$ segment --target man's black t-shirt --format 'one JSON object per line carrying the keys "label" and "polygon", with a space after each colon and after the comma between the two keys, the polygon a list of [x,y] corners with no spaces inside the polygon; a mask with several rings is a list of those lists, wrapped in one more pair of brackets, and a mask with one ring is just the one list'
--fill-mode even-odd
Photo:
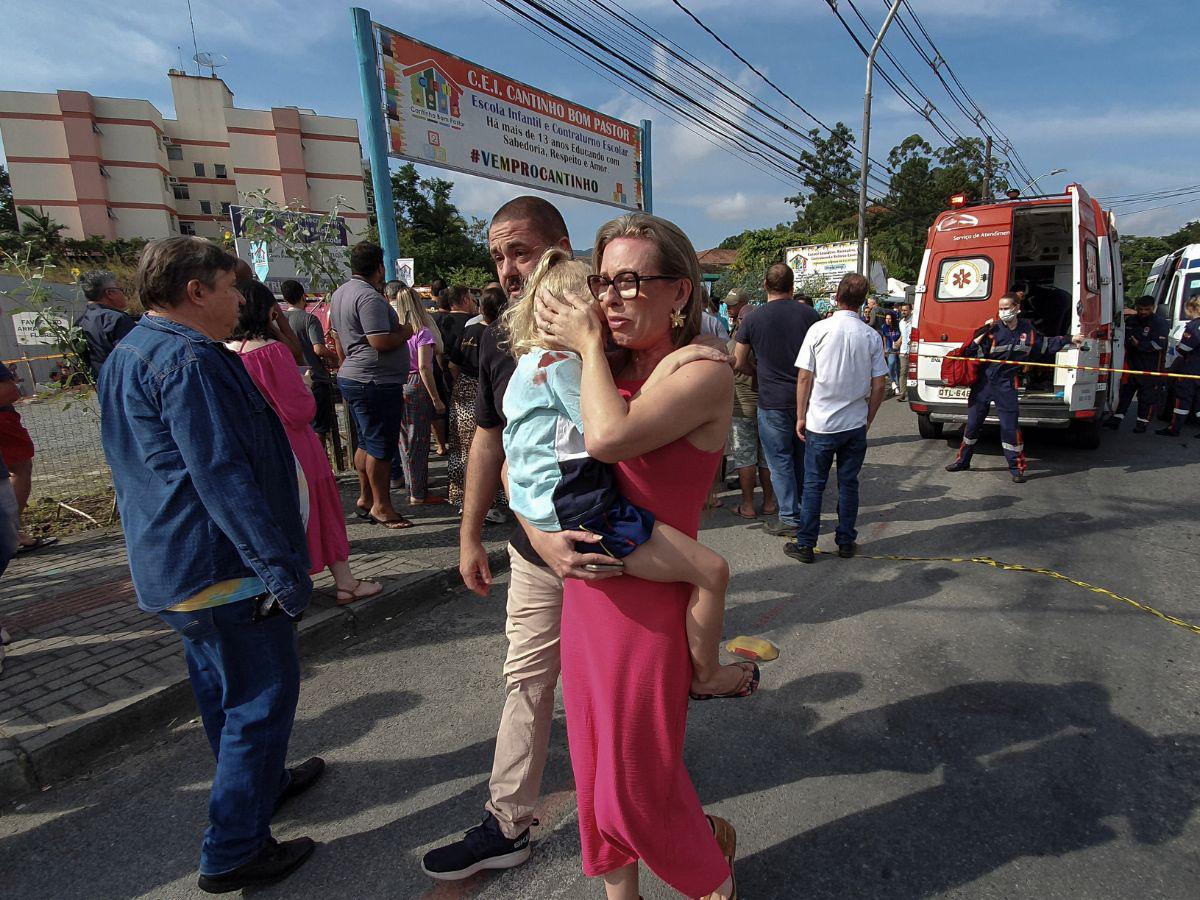
{"label": "man's black t-shirt", "polygon": [[474,316],[470,313],[453,311],[439,313],[434,317],[442,336],[443,342],[443,351],[447,358],[451,358],[457,347],[467,323]]}
{"label": "man's black t-shirt", "polygon": [[467,375],[478,379],[479,373],[480,342],[488,324],[482,322],[478,322],[467,327],[463,332],[457,346],[452,353],[448,353],[449,360],[460,368]]}
{"label": "man's black t-shirt", "polygon": [[768,410],[783,410],[796,408],[797,369],[795,363],[808,329],[821,318],[819,314],[807,304],[791,299],[771,300],[747,313],[741,321],[736,338],[738,343],[750,345],[755,355],[759,392],[758,408]]}
{"label": "man's black t-shirt", "polygon": [[[516,360],[507,350],[499,346],[501,332],[496,322],[485,328],[479,339],[478,361],[479,383],[475,406],[475,420],[477,426],[490,429],[501,429],[507,424],[503,412],[503,398],[509,382],[516,368]],[[509,541],[520,556],[530,562],[545,568],[546,564],[534,550],[519,522]]]}

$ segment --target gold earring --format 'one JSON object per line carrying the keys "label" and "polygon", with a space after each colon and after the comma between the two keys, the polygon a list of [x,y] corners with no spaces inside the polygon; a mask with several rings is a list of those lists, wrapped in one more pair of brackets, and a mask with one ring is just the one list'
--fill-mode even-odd
{"label": "gold earring", "polygon": [[677,309],[672,311],[670,318],[671,327],[677,330],[683,328],[685,323],[685,319],[680,310]]}

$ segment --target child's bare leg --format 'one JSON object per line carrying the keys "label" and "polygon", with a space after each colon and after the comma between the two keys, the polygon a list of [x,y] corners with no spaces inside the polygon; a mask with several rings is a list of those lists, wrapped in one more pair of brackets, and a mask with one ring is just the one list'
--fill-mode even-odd
{"label": "child's bare leg", "polygon": [[735,665],[720,666],[718,653],[723,624],[725,596],[729,580],[729,568],[724,558],[677,530],[662,523],[655,523],[652,538],[624,559],[624,573],[655,582],[687,582],[696,586],[687,608],[686,628],[694,672],[692,691],[698,693],[727,693],[741,690],[751,677],[743,667]]}

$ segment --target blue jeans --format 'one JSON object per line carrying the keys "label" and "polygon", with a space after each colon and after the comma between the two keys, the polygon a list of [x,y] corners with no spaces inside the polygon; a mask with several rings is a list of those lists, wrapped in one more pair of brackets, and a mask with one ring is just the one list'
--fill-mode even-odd
{"label": "blue jeans", "polygon": [[800,525],[795,539],[800,546],[815,547],[819,533],[822,499],[831,466],[836,456],[838,487],[838,523],[835,536],[838,546],[854,543],[857,537],[855,526],[859,507],[859,474],[864,461],[867,447],[866,426],[843,432],[824,434],[808,431],[807,436],[806,465]]}
{"label": "blue jeans", "polygon": [[901,359],[898,353],[892,352],[885,355],[886,362],[889,372],[890,381],[898,385],[900,380]]}
{"label": "blue jeans", "polygon": [[209,822],[201,848],[200,873],[212,875],[229,871],[252,859],[271,835],[270,824],[276,800],[290,778],[284,765],[299,692],[299,666],[294,619],[278,609],[260,621],[254,621],[257,598],[192,612],[161,611],[160,617],[182,637],[190,678],[208,740],[217,761],[209,802]]}
{"label": "blue jeans", "polygon": [[760,440],[778,502],[780,523],[794,528],[799,525],[800,503],[805,470],[805,443],[796,436],[796,409],[765,410],[760,407],[757,412]]}

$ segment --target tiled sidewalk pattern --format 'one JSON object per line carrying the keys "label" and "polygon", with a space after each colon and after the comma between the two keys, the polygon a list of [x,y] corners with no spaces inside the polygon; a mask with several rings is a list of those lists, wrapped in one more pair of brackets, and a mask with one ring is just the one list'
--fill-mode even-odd
{"label": "tiled sidewalk pattern", "polygon": [[[12,635],[0,684],[0,748],[14,741],[27,751],[52,738],[55,729],[104,714],[107,707],[128,703],[140,694],[178,681],[187,674],[178,637],[157,618],[137,608],[120,531],[84,535],[15,559],[0,582],[0,621]],[[345,478],[341,482],[352,552],[350,563],[357,577],[383,580],[386,592],[457,565],[457,517],[452,507],[399,508],[418,524],[413,530],[391,531],[366,524],[352,515],[355,484]],[[331,576],[325,573],[315,579],[318,592],[313,595],[309,617],[334,607]],[[508,534],[507,526],[491,526],[488,531],[489,551],[499,547]],[[169,564],[169,552],[164,547],[164,564]]]}

